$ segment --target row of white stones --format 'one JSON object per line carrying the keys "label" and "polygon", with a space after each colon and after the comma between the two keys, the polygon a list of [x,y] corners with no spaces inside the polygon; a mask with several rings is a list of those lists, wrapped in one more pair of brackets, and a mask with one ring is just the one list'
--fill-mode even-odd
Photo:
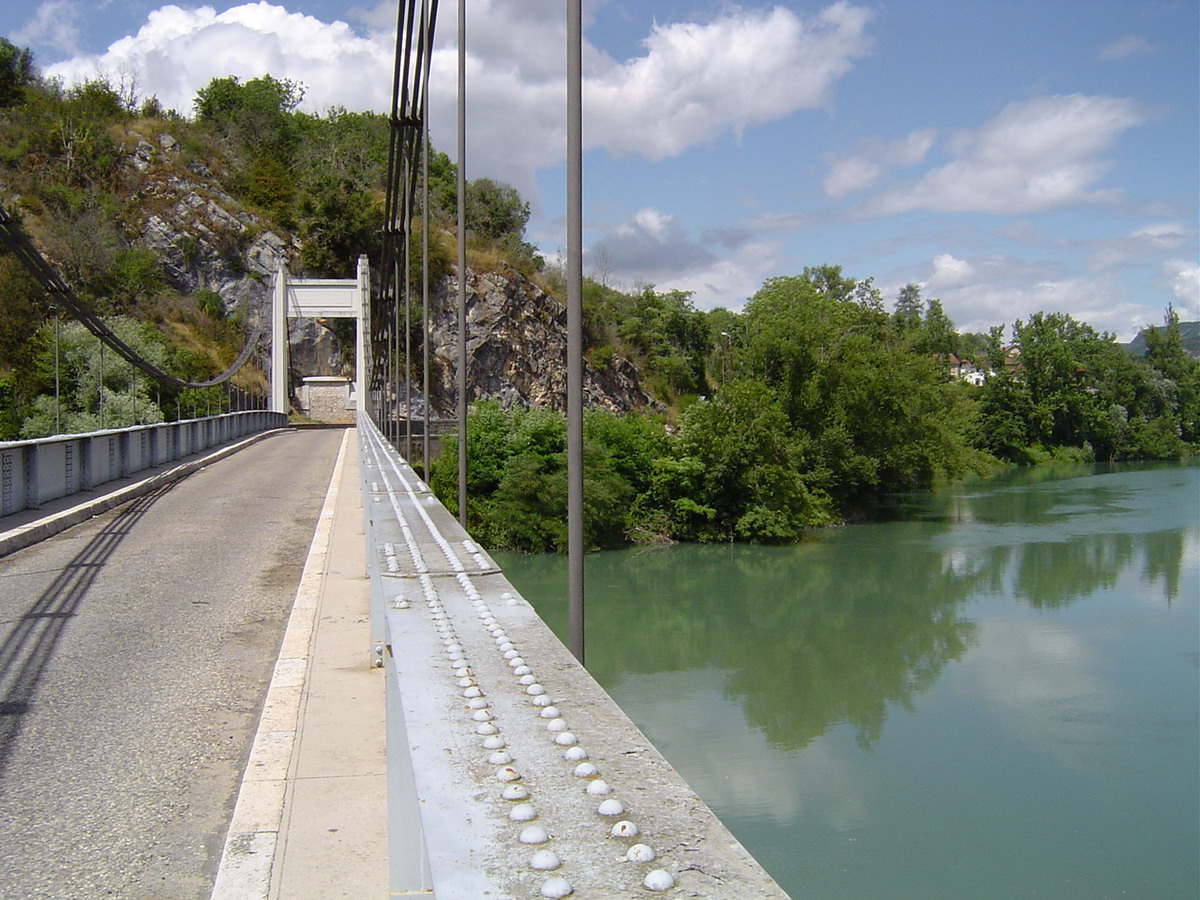
{"label": "row of white stones", "polygon": [[[474,677],[469,658],[442,603],[415,538],[400,509],[395,492],[381,466],[381,474],[422,586],[425,600],[477,736],[482,738],[481,747],[488,753],[487,764],[498,767],[494,776],[502,785],[500,798],[513,804],[507,818],[524,825],[517,838],[522,845],[542,845],[552,841],[544,827],[533,822],[538,816],[527,787],[519,783],[524,777],[517,768],[483,690]],[[538,715],[556,746],[563,748],[563,759],[573,766],[572,775],[586,782],[584,790],[590,797],[604,797],[595,810],[599,816],[610,820],[624,815],[625,809],[601,774],[564,719],[471,580],[457,554],[422,507],[414,491],[392,460],[393,470],[420,515],[427,530],[442,551],[470,603]],[[671,873],[659,867],[646,872],[641,885],[649,891],[660,892],[673,888],[677,882]],[[557,871],[563,862],[551,848],[535,850],[527,864],[537,872]],[[574,893],[569,880],[557,875],[548,878],[541,884],[540,896],[557,900]],[[657,855],[651,846],[637,841],[626,848],[626,861],[642,864],[653,862]],[[613,838],[634,839],[641,833],[636,823],[622,817],[608,829]],[[475,544],[464,540],[463,549],[473,555],[480,568],[489,567]],[[518,605],[520,601],[507,591],[500,595],[507,605]],[[409,608],[408,600],[398,597],[395,608]],[[390,553],[385,545],[385,559],[394,560],[394,547]]]}

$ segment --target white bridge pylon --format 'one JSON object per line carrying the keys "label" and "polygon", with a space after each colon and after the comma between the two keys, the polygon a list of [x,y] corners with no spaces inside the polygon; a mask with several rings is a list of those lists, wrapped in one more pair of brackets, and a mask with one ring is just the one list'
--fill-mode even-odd
{"label": "white bridge pylon", "polygon": [[289,279],[286,265],[281,262],[275,276],[272,310],[271,377],[271,410],[286,414],[289,410],[289,344],[288,319],[297,317],[318,318],[356,318],[356,364],[354,391],[356,408],[361,404],[366,386],[365,312],[369,307],[370,278],[367,256],[359,255],[356,279]]}

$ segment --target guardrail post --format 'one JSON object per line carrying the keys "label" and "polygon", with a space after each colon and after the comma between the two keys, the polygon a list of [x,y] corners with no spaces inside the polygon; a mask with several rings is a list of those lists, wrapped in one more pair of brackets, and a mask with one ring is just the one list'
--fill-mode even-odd
{"label": "guardrail post", "polygon": [[131,455],[131,435],[126,431],[116,435],[116,444],[115,448],[117,456],[117,465],[118,477],[126,477],[133,473]]}
{"label": "guardrail post", "polygon": [[21,508],[24,502],[24,498],[21,483],[15,476],[15,470],[19,464],[18,459],[22,456],[20,449],[13,449],[0,453],[0,483],[2,483],[2,496],[0,496],[0,514],[7,515]]}

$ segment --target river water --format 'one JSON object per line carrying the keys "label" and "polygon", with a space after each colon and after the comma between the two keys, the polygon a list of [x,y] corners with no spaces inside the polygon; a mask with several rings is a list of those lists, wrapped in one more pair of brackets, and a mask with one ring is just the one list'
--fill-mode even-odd
{"label": "river water", "polygon": [[[1025,470],[898,499],[884,522],[827,530],[791,547],[678,545],[592,554],[586,564],[587,662],[589,670],[787,892],[798,898],[1195,898],[1200,895],[1200,467],[1149,466],[1112,470],[1088,467]],[[562,638],[566,635],[566,561],[563,557],[495,554],[508,576]]]}

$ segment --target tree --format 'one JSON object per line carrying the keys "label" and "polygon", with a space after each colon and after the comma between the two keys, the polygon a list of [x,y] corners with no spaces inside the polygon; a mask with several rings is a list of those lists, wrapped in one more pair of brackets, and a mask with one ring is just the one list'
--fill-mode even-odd
{"label": "tree", "polygon": [[28,48],[19,48],[0,36],[0,108],[15,106],[23,100],[25,88],[34,82],[36,77],[32,54]]}
{"label": "tree", "polygon": [[812,444],[807,456],[838,504],[856,506],[885,491],[926,487],[936,475],[957,476],[968,463],[961,409],[941,367],[929,356],[898,340],[889,316],[868,293],[857,297],[853,288],[840,300],[835,292],[822,293],[809,277],[769,279],[746,306],[739,369],[763,380],[775,393],[797,439]]}
{"label": "tree", "polygon": [[685,476],[673,485],[665,484],[669,508],[683,537],[704,540],[739,539],[763,542],[795,540],[804,527],[829,523],[832,519],[828,495],[810,485],[811,469],[804,457],[801,444],[791,439],[787,419],[768,387],[752,380],[734,381],[714,399],[690,405],[681,421],[679,455],[686,465],[674,467],[674,473]]}
{"label": "tree", "polygon": [[207,86],[198,90],[194,103],[197,121],[214,127],[219,133],[249,149],[253,157],[262,154],[271,155],[286,166],[290,163],[296,137],[297,127],[293,113],[303,98],[304,85],[289,79],[276,79],[268,74],[242,83],[236,75],[212,79]]}
{"label": "tree", "polygon": [[1163,388],[1174,396],[1174,415],[1181,440],[1190,444],[1200,441],[1200,361],[1189,356],[1183,346],[1178,313],[1173,307],[1169,307],[1165,315],[1164,328],[1151,327],[1144,332],[1147,348],[1145,361],[1165,382]]}
{"label": "tree", "polygon": [[495,239],[511,236],[521,240],[530,215],[530,208],[513,186],[481,177],[467,184],[465,202],[466,221],[468,230]]}
{"label": "tree", "polygon": [[924,306],[924,302],[921,296],[921,289],[918,284],[910,282],[901,288],[896,303],[893,318],[901,332],[914,331],[920,327]]}

